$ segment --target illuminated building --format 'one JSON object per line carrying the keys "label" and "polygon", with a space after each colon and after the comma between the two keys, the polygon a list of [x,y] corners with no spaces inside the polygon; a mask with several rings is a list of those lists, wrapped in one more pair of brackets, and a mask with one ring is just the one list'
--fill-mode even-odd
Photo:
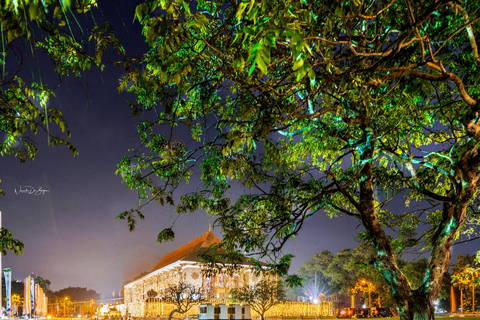
{"label": "illuminated building", "polygon": [[162,296],[165,289],[182,281],[199,287],[203,287],[209,298],[227,301],[229,291],[235,288],[240,288],[243,286],[254,285],[262,279],[254,275],[251,269],[246,262],[241,266],[239,271],[230,276],[224,273],[211,277],[207,277],[203,275],[202,270],[204,267],[200,262],[200,255],[206,252],[211,245],[219,243],[220,239],[209,230],[201,236],[176,250],[164,256],[148,274],[124,286],[124,301],[126,309],[133,317],[141,317],[157,313],[150,306],[153,299],[158,303],[162,302]]}

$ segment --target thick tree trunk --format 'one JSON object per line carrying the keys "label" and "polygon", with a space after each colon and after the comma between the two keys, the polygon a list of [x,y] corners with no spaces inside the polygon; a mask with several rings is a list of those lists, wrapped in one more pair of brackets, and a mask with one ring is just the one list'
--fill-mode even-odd
{"label": "thick tree trunk", "polygon": [[429,299],[429,295],[424,293],[419,293],[414,291],[413,296],[409,300],[405,302],[405,308],[400,310],[400,320],[434,320],[434,307],[431,303]]}
{"label": "thick tree trunk", "polygon": [[478,187],[480,175],[478,168],[480,164],[480,155],[476,146],[464,153],[454,166],[454,172],[453,183],[447,200],[443,199],[443,212],[441,221],[437,227],[430,243],[431,247],[431,254],[429,264],[421,286],[413,291],[405,276],[397,266],[395,254],[389,239],[376,215],[375,201],[373,189],[373,170],[374,148],[368,127],[364,129],[364,148],[359,148],[361,163],[360,199],[358,202],[351,198],[352,203],[357,208],[369,238],[377,249],[377,256],[374,263],[389,285],[398,311],[402,320],[434,320],[434,308],[431,301],[437,300],[445,274],[448,270],[451,254],[451,247],[456,234],[464,222],[467,206],[472,199]]}
{"label": "thick tree trunk", "polygon": [[[371,239],[377,250],[377,256],[375,262],[377,268],[390,286],[396,306],[402,320],[434,320],[434,309],[431,303],[432,297],[432,292],[436,299],[440,288],[439,284],[448,268],[445,268],[445,262],[448,267],[448,263],[450,256],[450,246],[452,244],[447,241],[442,243],[445,247],[437,247],[433,250],[435,254],[432,258],[436,261],[434,266],[430,263],[431,268],[436,269],[435,272],[429,271],[435,275],[426,274],[423,285],[417,290],[412,290],[408,281],[397,265],[396,260],[395,253],[391,245],[391,241],[385,232],[376,215],[374,192],[373,191],[373,165],[372,160],[374,156],[373,146],[366,147],[360,156],[363,163],[361,171],[360,194],[360,200],[357,207],[369,238]],[[365,130],[365,142],[368,146],[369,136],[368,130]]]}

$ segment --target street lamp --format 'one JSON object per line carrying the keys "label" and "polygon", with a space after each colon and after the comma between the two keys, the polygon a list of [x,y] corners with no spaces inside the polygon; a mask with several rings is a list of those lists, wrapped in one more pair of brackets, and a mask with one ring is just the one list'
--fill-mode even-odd
{"label": "street lamp", "polygon": [[[355,286],[349,289],[349,293],[357,293],[362,292],[364,296],[366,292],[368,289],[369,298],[368,303],[370,308],[372,306],[371,303],[371,292],[375,287],[373,283],[365,279],[360,279],[355,282]],[[353,301],[353,297],[355,296],[352,296],[352,305],[354,304]]]}
{"label": "street lamp", "polygon": [[94,308],[95,302],[92,298],[91,300],[90,307],[90,315],[94,314]]}
{"label": "street lamp", "polygon": [[363,279],[362,282],[363,286],[364,285],[366,284],[368,288],[369,298],[369,307],[371,307],[371,288],[370,283]]}
{"label": "street lamp", "polygon": [[67,313],[66,312],[66,302],[68,299],[68,297],[65,297],[64,300],[64,315],[65,317]]}

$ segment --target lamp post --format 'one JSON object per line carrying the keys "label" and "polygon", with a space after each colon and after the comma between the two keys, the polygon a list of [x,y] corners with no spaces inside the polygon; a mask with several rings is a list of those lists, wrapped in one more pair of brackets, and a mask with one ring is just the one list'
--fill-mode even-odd
{"label": "lamp post", "polygon": [[94,308],[95,302],[92,298],[90,305],[90,316],[94,314]]}
{"label": "lamp post", "polygon": [[67,313],[66,310],[66,302],[68,299],[68,297],[65,297],[64,300],[64,316],[65,318]]}
{"label": "lamp post", "polygon": [[370,283],[363,279],[362,282],[363,286],[364,285],[366,284],[368,288],[369,300],[369,305],[367,306],[371,307],[371,288]]}

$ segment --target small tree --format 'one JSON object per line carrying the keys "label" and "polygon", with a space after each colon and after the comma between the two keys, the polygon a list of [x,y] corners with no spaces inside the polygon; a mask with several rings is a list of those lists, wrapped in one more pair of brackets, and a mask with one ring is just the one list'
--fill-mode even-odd
{"label": "small tree", "polygon": [[247,304],[260,315],[262,320],[265,320],[265,314],[269,309],[281,301],[285,297],[285,293],[280,282],[268,279],[265,279],[252,286],[245,286],[240,289],[235,289],[230,292],[232,302]]}
{"label": "small tree", "polygon": [[171,286],[165,290],[165,301],[172,303],[177,307],[169,314],[168,320],[171,320],[172,316],[176,313],[184,314],[190,310],[194,305],[203,300],[205,296],[203,288],[194,286],[190,284],[183,282]]}

